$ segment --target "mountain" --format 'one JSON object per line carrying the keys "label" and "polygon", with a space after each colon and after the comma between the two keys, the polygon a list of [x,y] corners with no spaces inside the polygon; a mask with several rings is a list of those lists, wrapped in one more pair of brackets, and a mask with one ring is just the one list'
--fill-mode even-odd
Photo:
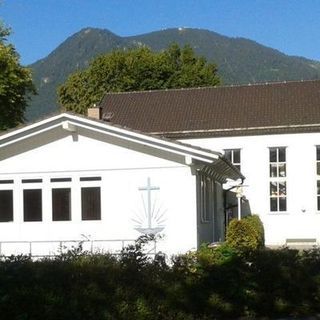
{"label": "mountain", "polygon": [[167,48],[173,41],[181,46],[188,44],[193,47],[196,53],[206,57],[208,61],[216,63],[222,80],[223,84],[243,84],[261,82],[320,79],[320,62],[311,60],[305,58],[285,55],[279,51],[262,45],[256,42],[242,38],[230,38],[208,30],[185,28],[168,29],[130,37],[121,37],[107,30],[92,28],[85,28],[67,39],[45,58],[40,60],[29,66],[32,70],[35,84],[38,89],[38,95],[33,97],[26,113],[26,118],[31,120],[55,111],[59,108],[56,103],[56,88],[65,81],[70,74],[86,67],[93,58],[100,54],[106,53],[118,48],[126,48],[146,45],[157,51]]}
{"label": "mountain", "polygon": [[37,88],[38,95],[33,97],[27,110],[26,119],[34,119],[49,113],[55,112],[58,108],[56,101],[56,92],[57,86],[63,83],[71,73],[84,68],[88,65],[91,59],[96,56],[110,51],[114,49],[126,46],[126,42],[120,37],[107,30],[87,28],[73,35],[67,39],[45,58],[40,60],[29,66],[32,70],[34,82]]}

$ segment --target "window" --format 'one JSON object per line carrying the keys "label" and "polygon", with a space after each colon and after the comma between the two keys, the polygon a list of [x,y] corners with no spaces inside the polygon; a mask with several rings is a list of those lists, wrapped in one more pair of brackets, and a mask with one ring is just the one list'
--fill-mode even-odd
{"label": "window", "polygon": [[80,177],[80,181],[100,181],[102,180],[101,177]]}
{"label": "window", "polygon": [[198,187],[200,199],[200,214],[201,222],[204,223],[210,222],[212,220],[214,208],[214,181],[210,178],[204,175],[199,175],[198,180]]}
{"label": "window", "polygon": [[42,181],[42,179],[24,179],[23,178],[22,183],[41,183]]}
{"label": "window", "polygon": [[284,147],[269,148],[269,165],[270,187],[270,212],[281,212],[287,210],[287,202],[286,171],[286,148]]}
{"label": "window", "polygon": [[320,211],[320,146],[316,146],[316,163],[317,181],[317,210]]}
{"label": "window", "polygon": [[52,189],[52,220],[55,221],[66,221],[71,220],[71,189],[69,188],[54,188],[56,189]]}
{"label": "window", "polygon": [[0,184],[12,184],[15,182],[12,180],[0,180]]}
{"label": "window", "polygon": [[23,190],[23,197],[24,217],[24,221],[42,221],[42,190],[40,189],[25,189],[27,190]]}
{"label": "window", "polygon": [[13,221],[13,191],[11,190],[0,190],[0,222],[6,222]]}
{"label": "window", "polygon": [[81,189],[81,196],[82,216],[82,220],[100,220],[101,218],[101,202],[100,187],[84,187],[82,188]]}
{"label": "window", "polygon": [[226,149],[224,150],[225,154],[224,154],[226,159],[228,159],[240,172],[241,166],[241,150],[239,149]]}
{"label": "window", "polygon": [[73,180],[70,178],[51,178],[50,181],[53,182],[70,182]]}

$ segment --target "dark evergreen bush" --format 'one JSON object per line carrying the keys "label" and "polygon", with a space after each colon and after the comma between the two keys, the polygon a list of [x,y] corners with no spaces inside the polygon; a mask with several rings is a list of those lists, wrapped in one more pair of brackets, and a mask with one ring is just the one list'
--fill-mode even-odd
{"label": "dark evergreen bush", "polygon": [[143,248],[149,237],[143,237],[136,244],[126,247],[118,257],[109,254],[93,255],[85,253],[78,248],[53,260],[32,261],[29,257],[21,256],[1,259],[0,264],[0,319],[21,320],[25,319],[40,320],[115,320],[139,319],[154,320],[193,320],[273,318],[317,316],[320,312],[320,248],[301,252],[284,248],[280,250],[259,249],[250,251],[250,255],[245,255],[226,244],[216,248],[201,247],[200,251],[174,257],[168,265],[163,255],[152,257],[145,254]]}

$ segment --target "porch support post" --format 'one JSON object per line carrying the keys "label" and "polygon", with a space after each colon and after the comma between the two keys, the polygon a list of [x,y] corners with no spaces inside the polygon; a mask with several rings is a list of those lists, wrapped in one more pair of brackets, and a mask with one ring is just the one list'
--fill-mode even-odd
{"label": "porch support post", "polygon": [[236,189],[236,195],[238,202],[238,220],[241,220],[241,200],[243,196],[243,190],[241,186],[238,186]]}

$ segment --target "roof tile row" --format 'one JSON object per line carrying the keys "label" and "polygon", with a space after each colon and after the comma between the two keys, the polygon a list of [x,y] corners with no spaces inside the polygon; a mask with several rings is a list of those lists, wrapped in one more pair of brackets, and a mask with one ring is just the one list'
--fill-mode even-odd
{"label": "roof tile row", "polygon": [[[149,91],[125,93],[107,93],[100,104],[104,114],[112,114],[111,122],[144,132],[161,134],[170,137],[179,138],[197,136],[219,136],[267,133],[292,132],[311,130],[307,125],[311,125],[314,131],[317,123],[320,126],[320,81],[311,81],[289,82],[236,86]],[[301,125],[305,127],[299,129]]]}

